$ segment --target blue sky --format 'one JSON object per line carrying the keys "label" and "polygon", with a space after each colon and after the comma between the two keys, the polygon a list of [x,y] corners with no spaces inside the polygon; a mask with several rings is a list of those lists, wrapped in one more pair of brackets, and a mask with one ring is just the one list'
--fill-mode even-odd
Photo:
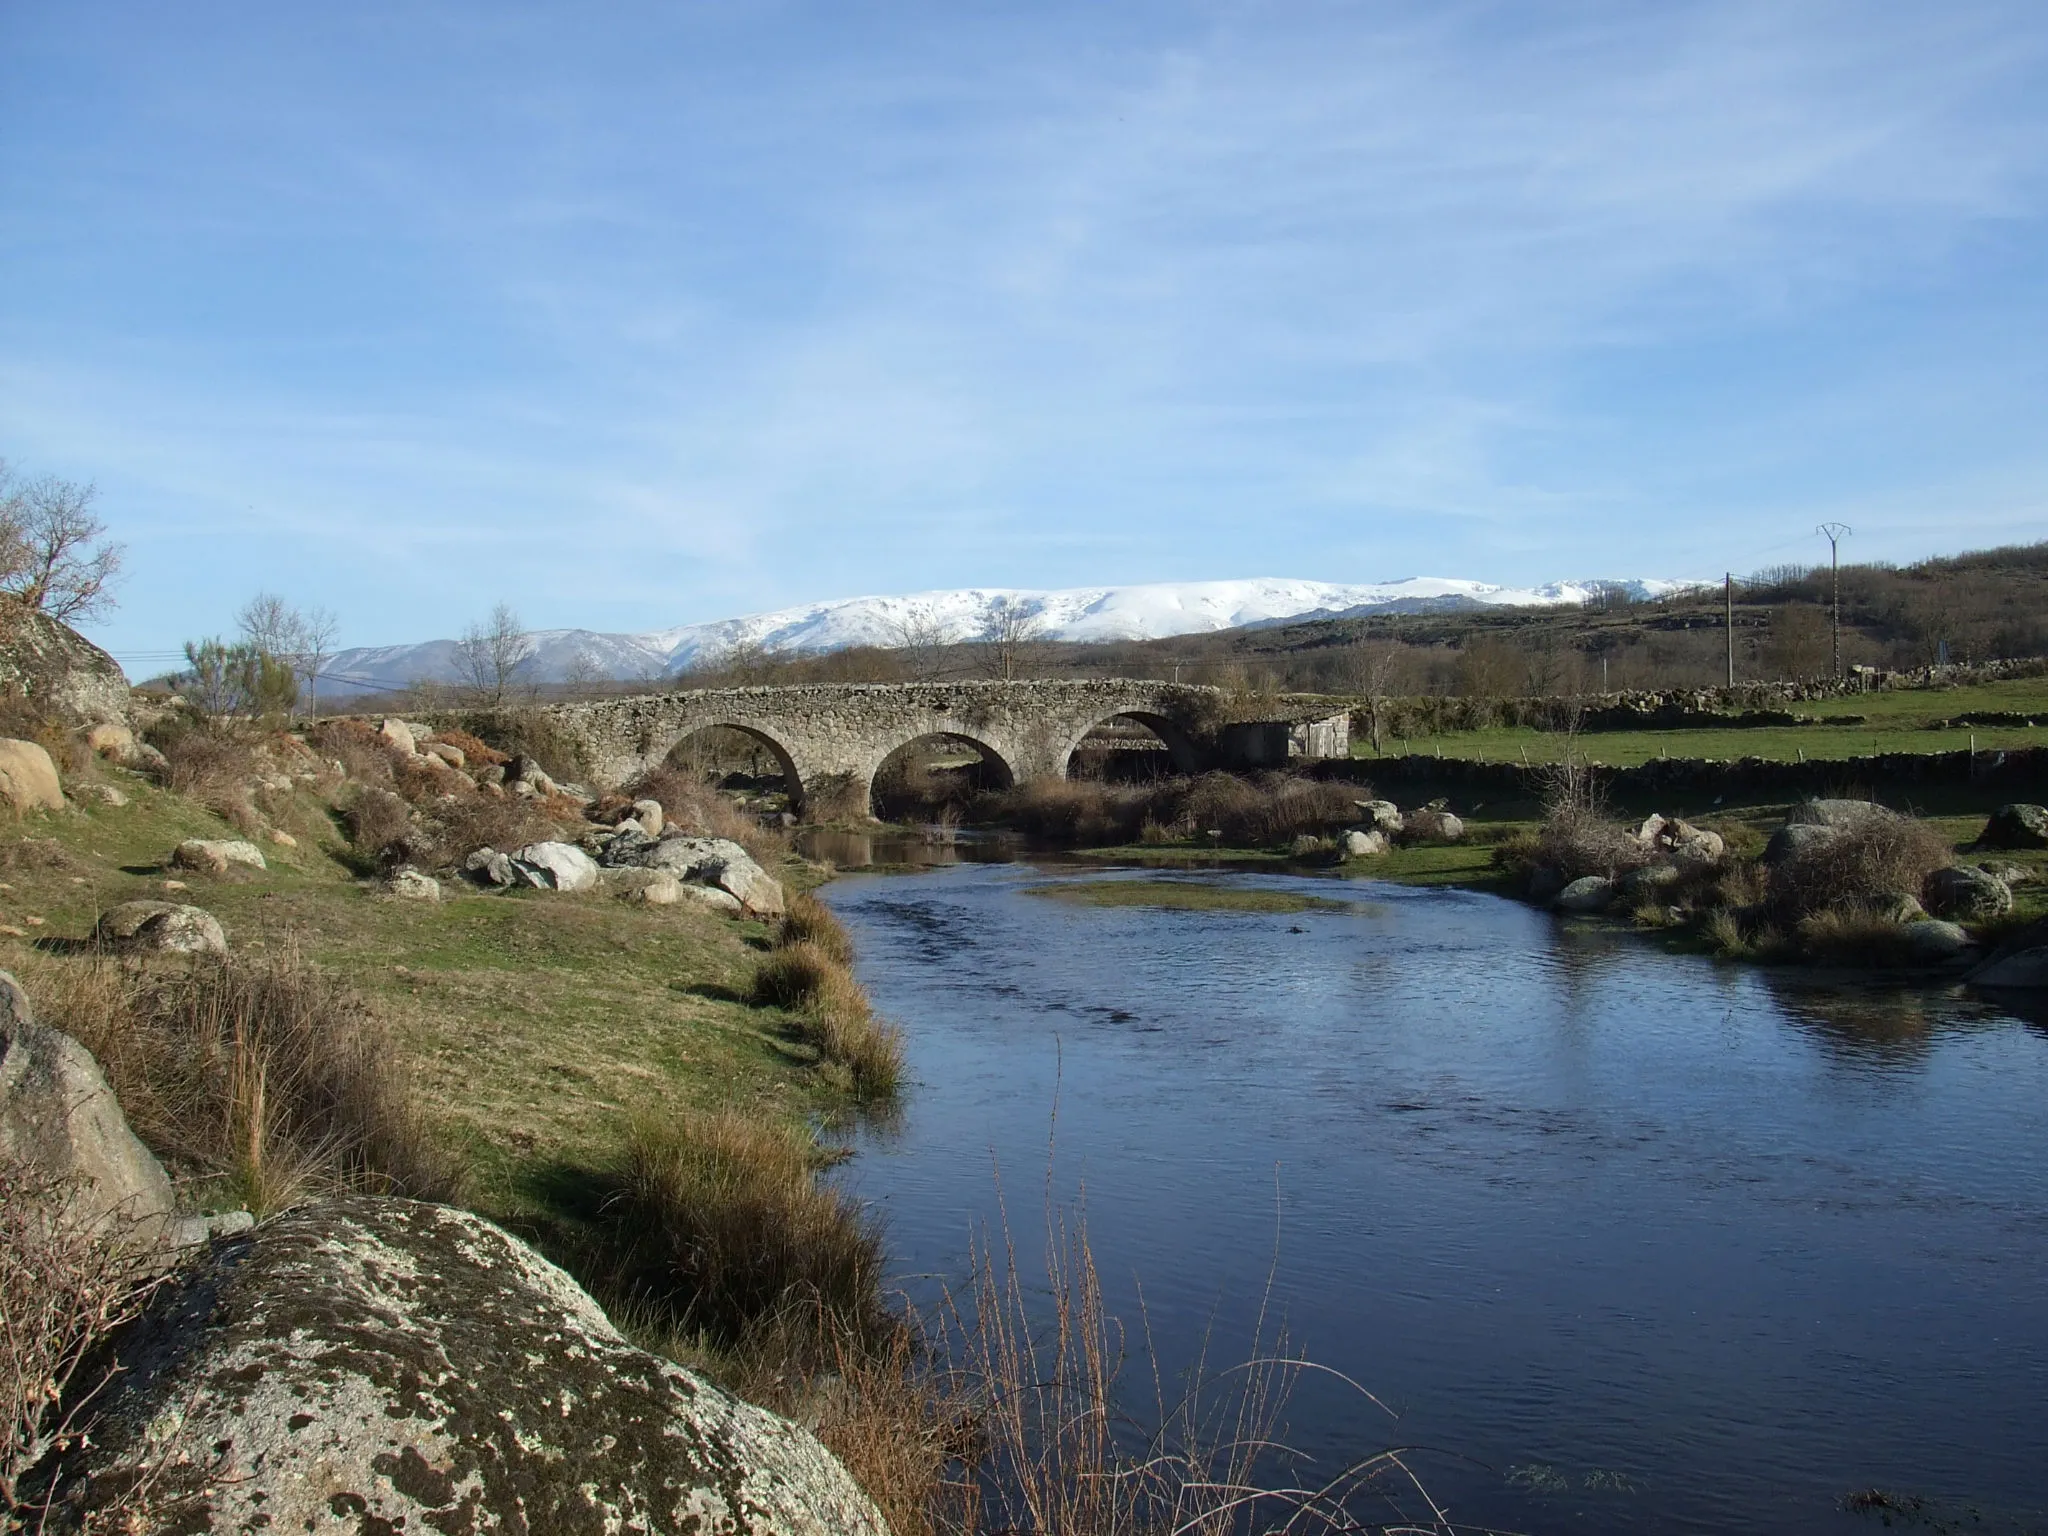
{"label": "blue sky", "polygon": [[215,630],[259,587],[338,611],[348,644],[448,635],[506,596],[531,624],[636,630],[869,591],[1286,575],[1358,582],[1426,573],[1517,583],[1589,575],[1706,575],[1819,555],[1818,520],[1852,523],[1854,556],[1897,559],[2048,534],[2048,9],[2035,0],[1711,3],[897,3],[137,5],[0,0],[0,452],[19,468],[93,480],[132,561],[119,612],[91,632],[131,656]]}

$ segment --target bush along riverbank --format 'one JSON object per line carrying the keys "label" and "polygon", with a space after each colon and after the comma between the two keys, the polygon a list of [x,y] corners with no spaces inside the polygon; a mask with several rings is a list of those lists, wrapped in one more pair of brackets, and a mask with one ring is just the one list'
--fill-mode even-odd
{"label": "bush along riverbank", "polygon": [[1720,956],[1772,962],[1980,977],[1996,959],[2009,986],[2023,972],[2012,960],[2048,942],[2039,927],[2048,809],[2018,802],[2000,808],[1960,847],[1952,829],[1862,799],[1820,798],[1794,803],[1766,839],[1749,822],[1694,823],[1656,813],[1633,825],[1607,815],[1581,780],[1564,784],[1539,825],[1517,832],[1496,846],[1493,859],[1519,894],[1566,914],[1615,916],[1637,927],[1682,935]]}

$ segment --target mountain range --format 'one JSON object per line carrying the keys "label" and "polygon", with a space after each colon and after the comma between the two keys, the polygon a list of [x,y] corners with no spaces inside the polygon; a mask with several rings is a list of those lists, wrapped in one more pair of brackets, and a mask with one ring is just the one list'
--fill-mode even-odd
{"label": "mountain range", "polygon": [[[637,634],[561,629],[534,631],[526,674],[531,681],[557,682],[574,677],[656,681],[746,647],[773,652],[824,652],[848,647],[961,642],[980,636],[996,603],[1029,616],[1043,639],[1084,642],[1155,639],[1191,633],[1385,613],[1492,607],[1577,605],[1605,591],[1622,591],[1637,599],[1660,597],[1692,583],[1655,579],[1561,581],[1524,589],[1461,579],[1415,577],[1379,583],[1347,584],[1276,578],[1092,587],[1046,591],[976,588],[842,599]],[[456,640],[440,639],[408,644],[354,648],[337,653],[323,670],[322,691],[386,691],[421,681],[457,681],[461,673]]]}

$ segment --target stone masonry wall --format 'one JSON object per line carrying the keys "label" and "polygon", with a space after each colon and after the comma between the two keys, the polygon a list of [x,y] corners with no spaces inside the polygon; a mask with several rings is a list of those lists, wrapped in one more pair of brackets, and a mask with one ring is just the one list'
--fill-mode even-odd
{"label": "stone masonry wall", "polygon": [[1159,682],[1116,680],[847,685],[700,690],[552,706],[549,712],[586,742],[599,780],[620,784],[659,764],[688,736],[713,726],[740,729],[765,742],[800,787],[832,776],[863,793],[888,754],[921,737],[942,734],[963,738],[997,759],[1016,782],[1062,775],[1075,745],[1096,725],[1118,715],[1135,715],[1162,736],[1181,771],[1195,772],[1215,761],[1217,724],[1225,715],[1224,696],[1215,689]]}

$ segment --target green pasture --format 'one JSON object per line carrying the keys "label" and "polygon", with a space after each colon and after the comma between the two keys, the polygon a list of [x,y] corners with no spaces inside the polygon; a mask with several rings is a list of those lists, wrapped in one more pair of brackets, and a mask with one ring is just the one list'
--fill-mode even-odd
{"label": "green pasture", "polygon": [[[1975,748],[1982,753],[2048,745],[2048,679],[2027,679],[1951,689],[1885,691],[1791,706],[1788,712],[1811,716],[1815,723],[1782,727],[1581,732],[1577,737],[1522,726],[1383,740],[1383,755],[1427,754],[1481,761],[1551,763],[1573,750],[1583,760],[1603,766],[1629,767],[1660,757],[1727,760],[1745,757],[1834,760],[1891,753],[1944,753]],[[2036,726],[1935,729],[1934,723],[1964,714],[1992,712],[2034,715]],[[1354,756],[1372,758],[1372,748],[1360,733],[1354,732]],[[1866,723],[1848,725],[1820,723],[1825,717],[1862,715]]]}

